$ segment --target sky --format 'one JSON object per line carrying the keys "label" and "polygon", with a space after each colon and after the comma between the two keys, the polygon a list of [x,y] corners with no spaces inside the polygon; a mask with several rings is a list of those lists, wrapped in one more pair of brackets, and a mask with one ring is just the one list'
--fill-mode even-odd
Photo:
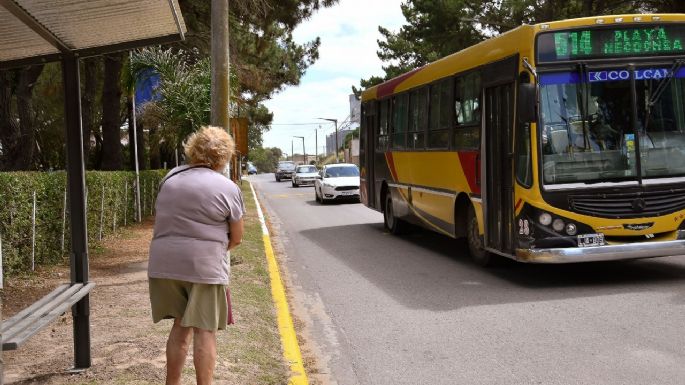
{"label": "sky", "polygon": [[279,147],[285,153],[290,154],[294,142],[295,153],[302,154],[302,139],[292,136],[305,136],[305,151],[312,155],[315,145],[315,132],[318,132],[318,153],[322,153],[322,146],[325,146],[325,137],[335,131],[334,124],[317,118],[337,119],[339,123],[349,116],[349,96],[352,92],[352,85],[359,87],[359,79],[383,75],[382,64],[375,53],[378,49],[377,40],[382,37],[378,31],[379,25],[394,31],[398,31],[405,21],[400,8],[401,0],[340,0],[338,4],[330,8],[320,10],[310,19],[298,26],[294,32],[294,40],[299,43],[305,43],[320,36],[319,59],[307,69],[298,86],[287,87],[264,104],[274,113],[272,129],[264,134],[263,147]]}

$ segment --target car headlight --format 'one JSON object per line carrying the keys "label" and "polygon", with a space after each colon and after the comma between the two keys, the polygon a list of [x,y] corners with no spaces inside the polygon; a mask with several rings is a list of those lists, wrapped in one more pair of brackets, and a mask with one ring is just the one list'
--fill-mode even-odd
{"label": "car headlight", "polygon": [[323,185],[325,187],[331,188],[334,187],[333,185],[326,182],[324,182]]}

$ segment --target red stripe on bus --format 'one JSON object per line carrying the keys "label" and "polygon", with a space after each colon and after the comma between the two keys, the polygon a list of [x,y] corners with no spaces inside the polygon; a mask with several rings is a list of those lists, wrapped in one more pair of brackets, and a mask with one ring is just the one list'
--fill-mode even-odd
{"label": "red stripe on bus", "polygon": [[399,76],[379,85],[377,92],[377,98],[380,99],[386,96],[392,95],[395,91],[395,88],[402,82],[411,76],[421,68],[415,69],[409,72]]}
{"label": "red stripe on bus", "polygon": [[480,167],[479,162],[477,162],[479,151],[463,151],[458,153],[459,159],[461,164],[462,170],[465,176],[467,182],[472,193],[480,194],[480,186],[477,180],[478,168]]}
{"label": "red stripe on bus", "polygon": [[397,182],[398,180],[393,157],[392,152],[388,151],[385,154],[387,164],[394,182]]}
{"label": "red stripe on bus", "polygon": [[516,204],[515,207],[515,211],[518,210],[522,203],[522,199],[519,199]]}

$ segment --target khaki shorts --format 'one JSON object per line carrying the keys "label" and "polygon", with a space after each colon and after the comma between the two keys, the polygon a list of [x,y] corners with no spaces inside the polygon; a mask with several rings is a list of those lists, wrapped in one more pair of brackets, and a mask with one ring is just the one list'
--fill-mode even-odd
{"label": "khaki shorts", "polygon": [[169,279],[149,278],[149,290],[153,321],[157,323],[163,319],[180,319],[182,327],[193,327],[210,331],[222,330],[226,328],[228,307],[226,297],[226,285],[210,284],[203,284]]}

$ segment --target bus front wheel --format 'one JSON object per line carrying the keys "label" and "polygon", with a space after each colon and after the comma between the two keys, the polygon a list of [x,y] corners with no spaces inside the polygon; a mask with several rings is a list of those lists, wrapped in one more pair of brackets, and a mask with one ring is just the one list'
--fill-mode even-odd
{"label": "bus front wheel", "polygon": [[493,255],[484,249],[484,239],[482,235],[480,235],[478,221],[473,207],[472,206],[468,213],[467,222],[467,236],[468,246],[471,257],[477,265],[488,266],[492,264],[493,260]]}
{"label": "bus front wheel", "polygon": [[390,195],[389,191],[385,198],[384,219],[384,225],[387,230],[392,234],[401,234],[406,226],[404,222],[396,217],[394,212],[391,193]]}

